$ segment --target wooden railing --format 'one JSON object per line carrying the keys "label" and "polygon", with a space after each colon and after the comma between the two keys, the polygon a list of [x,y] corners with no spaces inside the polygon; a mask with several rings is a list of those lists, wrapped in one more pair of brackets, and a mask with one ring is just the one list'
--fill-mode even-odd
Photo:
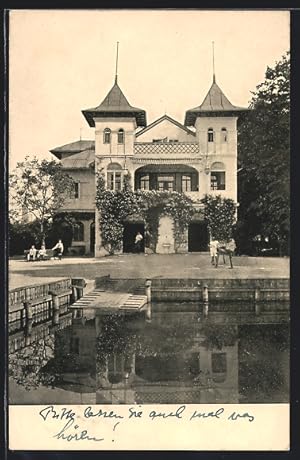
{"label": "wooden railing", "polygon": [[9,293],[8,318],[9,322],[9,333],[15,332],[22,329],[27,328],[30,332],[35,325],[40,324],[52,319],[54,323],[58,325],[59,317],[67,312],[70,305],[83,295],[83,290],[86,284],[83,278],[66,278],[54,282],[17,288],[13,289]]}

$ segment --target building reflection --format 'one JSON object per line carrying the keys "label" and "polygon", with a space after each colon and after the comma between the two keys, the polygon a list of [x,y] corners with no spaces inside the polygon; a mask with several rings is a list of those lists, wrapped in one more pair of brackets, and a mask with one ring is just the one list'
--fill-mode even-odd
{"label": "building reflection", "polygon": [[[137,324],[137,330],[141,333],[129,334],[127,340],[131,340],[131,353],[127,354],[122,350],[113,350],[106,355],[106,359],[97,370],[98,384],[96,399],[97,404],[122,404],[215,403],[220,401],[234,403],[238,402],[238,353],[237,326],[231,327],[226,326],[215,330],[212,325],[200,324],[191,322],[191,315],[177,313],[174,315],[159,313],[155,314],[150,324],[144,322],[142,327]],[[96,317],[96,333],[98,337],[103,337],[103,318]],[[210,339],[217,334],[219,338],[218,342]],[[123,329],[124,334],[126,330],[126,323]]]}
{"label": "building reflection", "polygon": [[[40,388],[61,392],[59,401],[66,404],[73,402],[85,404],[182,404],[260,402],[285,402],[289,396],[288,368],[289,364],[288,324],[249,324],[250,318],[245,325],[241,315],[232,316],[227,324],[223,312],[205,317],[196,311],[155,311],[151,314],[123,315],[109,315],[94,311],[89,320],[84,317],[76,319],[69,312],[57,318],[22,328],[9,336],[9,375],[26,393],[35,388],[36,395],[32,402],[37,403]],[[55,394],[51,397],[41,391],[39,403],[55,402]],[[22,398],[18,399],[10,389],[10,403],[22,403]],[[31,404],[30,394],[25,401]]]}

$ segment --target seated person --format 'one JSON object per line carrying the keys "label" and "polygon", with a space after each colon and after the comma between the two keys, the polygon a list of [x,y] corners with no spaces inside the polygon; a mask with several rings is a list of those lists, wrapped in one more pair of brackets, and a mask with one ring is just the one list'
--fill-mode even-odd
{"label": "seated person", "polygon": [[52,249],[54,252],[53,257],[55,258],[53,259],[58,258],[60,260],[61,260],[64,249],[64,247],[61,239],[59,239],[58,242]]}
{"label": "seated person", "polygon": [[46,258],[47,254],[45,245],[42,245],[39,251],[38,250],[37,259],[40,260],[44,260]]}
{"label": "seated person", "polygon": [[37,250],[34,245],[32,245],[28,252],[27,257],[27,261],[31,261],[30,260],[34,261],[36,259],[37,251]]}

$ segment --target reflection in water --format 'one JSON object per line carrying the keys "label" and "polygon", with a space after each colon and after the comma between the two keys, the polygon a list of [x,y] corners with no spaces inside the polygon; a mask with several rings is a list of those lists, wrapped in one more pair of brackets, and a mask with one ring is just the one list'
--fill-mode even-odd
{"label": "reflection in water", "polygon": [[[153,304],[151,314],[109,315],[93,311],[89,318],[73,319],[68,313],[59,318],[59,324],[38,324],[29,333],[22,330],[11,334],[9,364],[10,386],[9,391],[11,404],[59,403],[110,404],[224,403],[253,402],[289,402],[289,326],[287,320],[278,322],[273,317],[261,318],[263,325],[248,315],[219,312],[206,318],[195,311],[179,311],[178,305]],[[222,321],[222,314],[227,320]]]}

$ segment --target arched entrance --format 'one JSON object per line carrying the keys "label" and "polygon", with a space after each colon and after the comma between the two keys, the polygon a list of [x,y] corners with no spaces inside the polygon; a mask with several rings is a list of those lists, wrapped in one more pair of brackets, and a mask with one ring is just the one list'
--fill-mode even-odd
{"label": "arched entrance", "polygon": [[188,252],[203,252],[208,251],[209,239],[208,229],[206,222],[202,221],[197,221],[189,223],[188,234]]}
{"label": "arched entrance", "polygon": [[[140,222],[125,222],[124,224],[123,237],[123,252],[126,253],[133,253],[144,252],[144,223]],[[138,232],[142,235],[142,239],[138,248],[136,244],[135,245],[136,234],[137,236]]]}

